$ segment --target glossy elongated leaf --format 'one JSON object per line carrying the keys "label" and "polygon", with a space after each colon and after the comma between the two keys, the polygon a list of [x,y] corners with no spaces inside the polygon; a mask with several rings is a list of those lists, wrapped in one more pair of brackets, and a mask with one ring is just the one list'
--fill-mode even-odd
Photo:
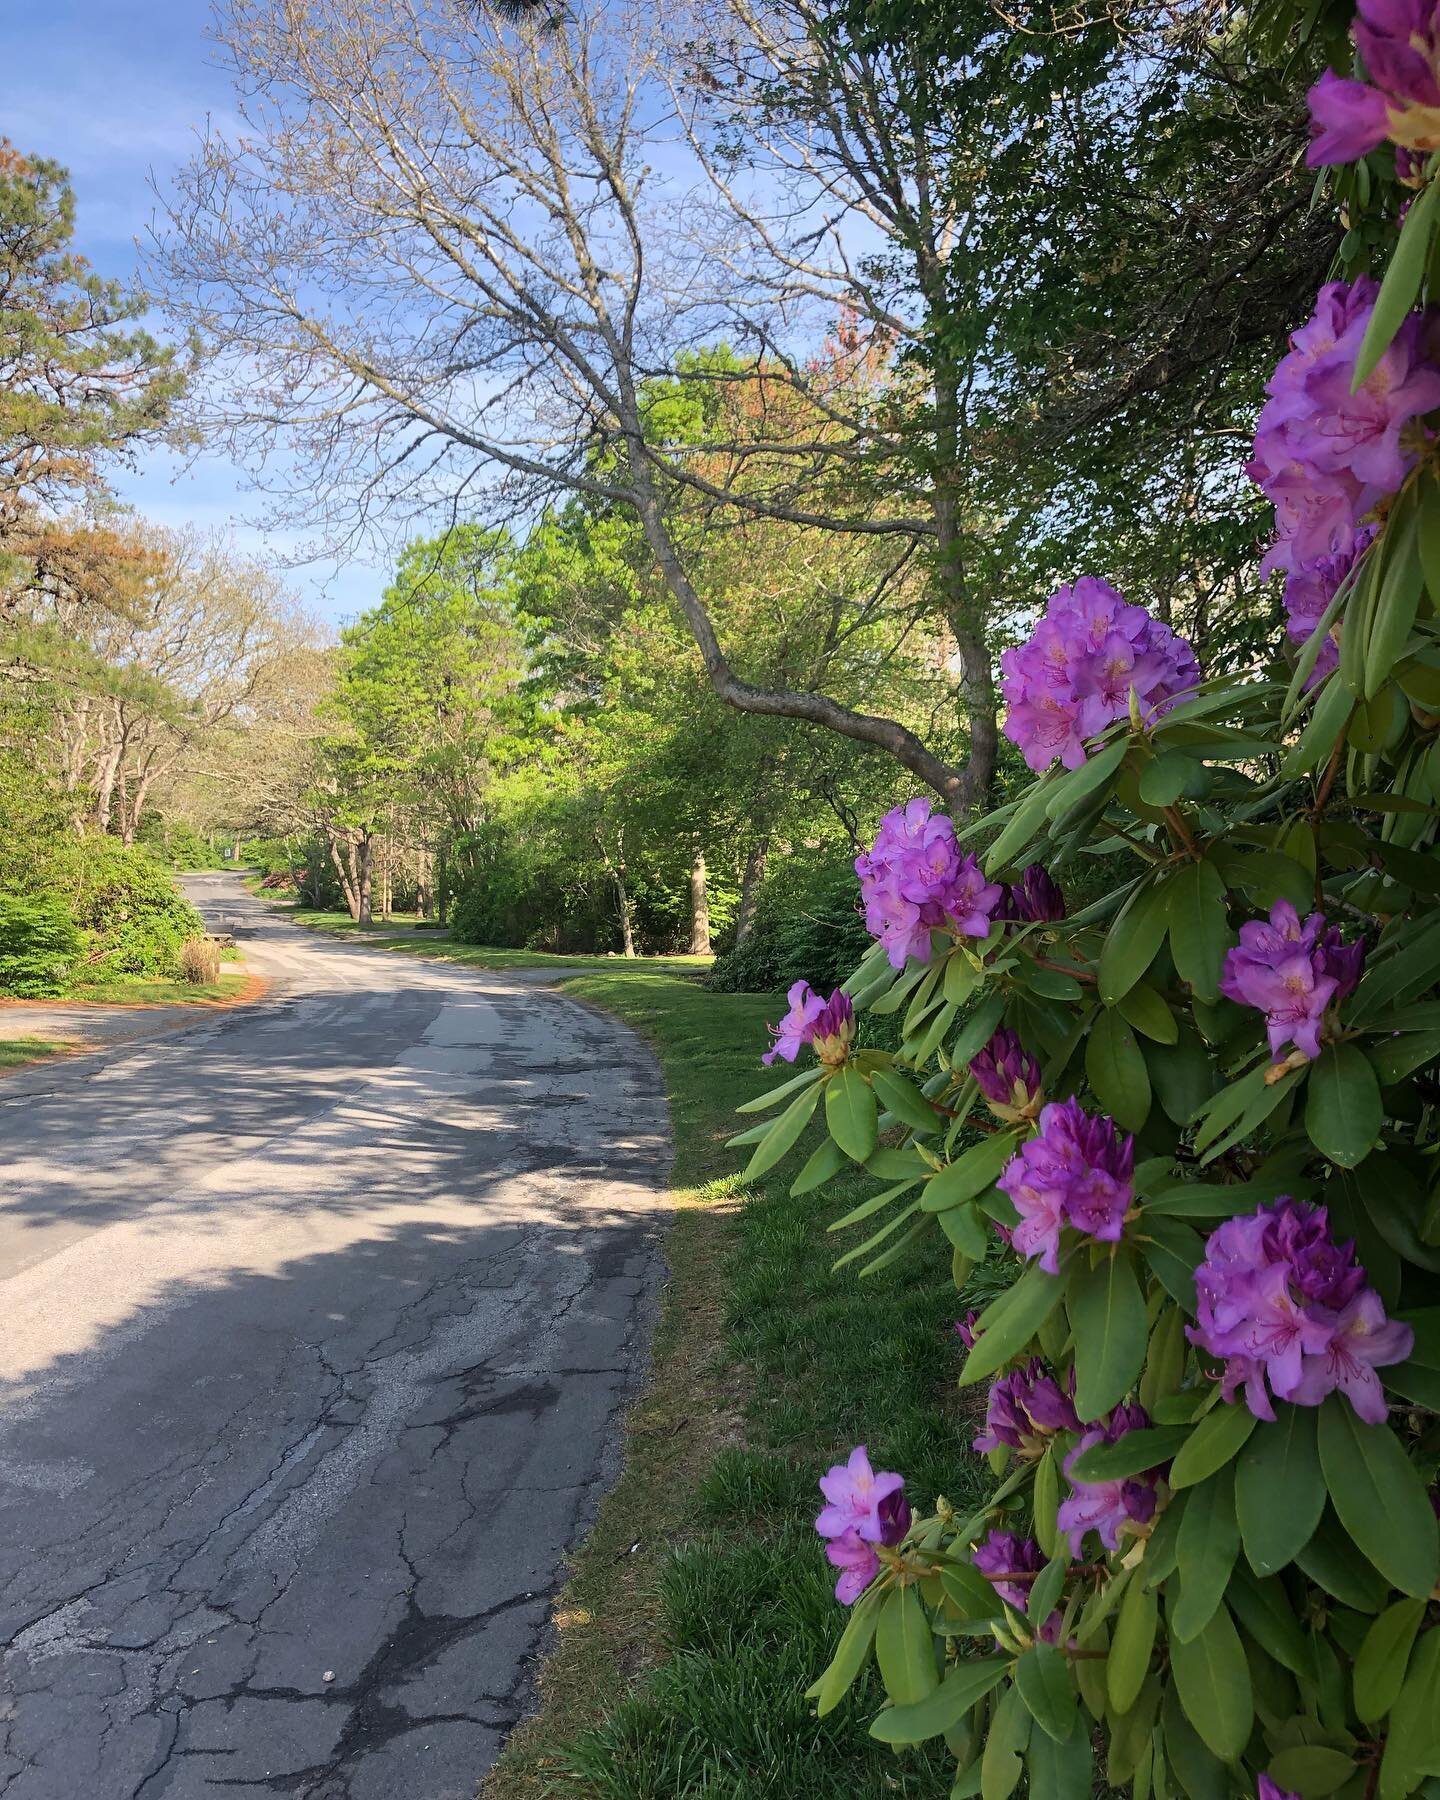
{"label": "glossy elongated leaf", "polygon": [[964,1364],[958,1381],[961,1386],[971,1385],[994,1372],[1028,1343],[1059,1303],[1064,1292],[1064,1263],[1059,1276],[1051,1276],[1033,1264],[1010,1289],[985,1308],[980,1317],[981,1331]]}
{"label": "glossy elongated leaf", "polygon": [[958,1069],[967,1063],[987,1043],[999,1024],[1005,1008],[1004,995],[992,994],[980,1002],[973,1013],[968,1017],[949,1047],[948,1052],[952,1066]]}
{"label": "glossy elongated leaf", "polygon": [[1276,1421],[1259,1423],[1238,1454],[1236,1477],[1236,1512],[1246,1557],[1256,1574],[1268,1576],[1289,1564],[1313,1534],[1324,1510],[1326,1491],[1318,1450],[1316,1409],[1275,1402]]}
{"label": "glossy elongated leaf", "polygon": [[1236,1567],[1226,1594],[1226,1602],[1251,1638],[1271,1659],[1308,1683],[1314,1682],[1316,1665],[1311,1643],[1298,1624],[1292,1600],[1279,1578],[1256,1578],[1241,1561]]}
{"label": "glossy elongated leaf", "polygon": [[1135,1031],[1160,1044],[1172,1045],[1178,1041],[1178,1026],[1175,1016],[1161,994],[1147,983],[1140,981],[1118,1002],[1118,1011]]}
{"label": "glossy elongated leaf", "polygon": [[1188,1800],[1229,1800],[1229,1787],[1225,1767],[1202,1740],[1185,1714],[1176,1689],[1172,1686],[1165,1695],[1161,1718],[1166,1759]]}
{"label": "glossy elongated leaf", "polygon": [[1254,1415],[1243,1405],[1226,1405],[1222,1403],[1212,1408],[1198,1424],[1172,1465],[1169,1480],[1172,1489],[1179,1490],[1200,1483],[1235,1457],[1249,1437],[1257,1422]]}
{"label": "glossy elongated leaf", "polygon": [[1322,686],[1309,718],[1299,738],[1281,765],[1281,778],[1288,780],[1308,771],[1318,770],[1327,763],[1341,734],[1348,724],[1355,707],[1354,697],[1341,681],[1329,680]]}
{"label": "glossy elongated leaf", "polygon": [[1411,1356],[1405,1363],[1382,1370],[1382,1377],[1388,1388],[1433,1410],[1440,1411],[1440,1307],[1411,1310],[1400,1315],[1414,1333],[1415,1341]]}
{"label": "glossy elongated leaf", "polygon": [[1253,1212],[1261,1205],[1274,1200],[1281,1193],[1288,1191],[1286,1184],[1257,1181],[1234,1183],[1180,1182],[1151,1194],[1145,1201],[1146,1219],[1155,1215],[1219,1220]]}
{"label": "glossy elongated leaf", "polygon": [[1426,1597],[1440,1578],[1440,1538],[1423,1481],[1388,1425],[1363,1423],[1347,1399],[1337,1393],[1329,1396],[1320,1409],[1318,1436],[1322,1468],[1335,1511],[1349,1536],[1382,1575],[1405,1595]]}
{"label": "glossy elongated leaf", "polygon": [[1381,1719],[1389,1712],[1399,1696],[1409,1664],[1413,1644],[1426,1609],[1424,1598],[1405,1598],[1388,1607],[1372,1623],[1355,1658],[1353,1676],[1356,1717],[1367,1723]]}
{"label": "glossy elongated leaf", "polygon": [[[828,1232],[833,1233],[845,1229],[870,1217],[887,1206],[914,1186],[918,1177],[911,1177],[894,1184],[862,1202],[827,1227]],[[841,1155],[844,1163],[843,1154],[828,1139],[827,1145]]]}
{"label": "glossy elongated leaf", "polygon": [[1017,1136],[1012,1132],[998,1132],[969,1148],[951,1163],[935,1173],[925,1186],[921,1203],[924,1211],[937,1212],[965,1203],[993,1185],[1017,1150]]}
{"label": "glossy elongated leaf", "polygon": [[1187,1641],[1171,1640],[1171,1670],[1182,1708],[1202,1741],[1220,1761],[1233,1762],[1240,1756],[1249,1738],[1254,1719],[1250,1676],[1244,1651],[1229,1613],[1222,1603],[1201,1632]]}
{"label": "glossy elongated leaf", "polygon": [[1160,881],[1138,887],[1130,897],[1105,938],[1097,971],[1099,997],[1106,1006],[1113,1006],[1128,993],[1149,967],[1165,936],[1167,925],[1167,883]]}
{"label": "glossy elongated leaf", "polygon": [[1272,1758],[1269,1771],[1272,1780],[1290,1792],[1298,1793],[1302,1800],[1319,1800],[1338,1791],[1356,1773],[1356,1763],[1343,1752],[1321,1744],[1296,1746],[1279,1752]]}
{"label": "glossy elongated leaf", "polygon": [[790,1187],[791,1197],[798,1197],[823,1185],[837,1175],[846,1164],[847,1160],[843,1152],[833,1139],[827,1138],[812,1153]]}
{"label": "glossy elongated leaf", "polygon": [[1015,1685],[1008,1685],[993,1711],[982,1755],[982,1800],[1006,1800],[1018,1784],[1022,1771],[1021,1757],[1028,1745],[1032,1734],[1032,1719]]}
{"label": "glossy elongated leaf", "polygon": [[1079,1727],[1078,1697],[1066,1658],[1058,1648],[1038,1641],[1015,1665],[1015,1682],[1031,1717],[1044,1733],[1058,1742],[1067,1738]]}
{"label": "glossy elongated leaf", "polygon": [[1385,273],[1358,355],[1352,382],[1352,393],[1357,393],[1379,363],[1414,304],[1425,269],[1435,217],[1437,190],[1432,182],[1411,205]]}
{"label": "glossy elongated leaf", "polygon": [[1353,1545],[1331,1507],[1327,1507],[1319,1526],[1294,1559],[1300,1570],[1345,1606],[1362,1613],[1378,1614],[1390,1597],[1388,1583],[1363,1557],[1357,1557]]}
{"label": "glossy elongated leaf", "polygon": [[742,1178],[747,1181],[757,1179],[779,1163],[800,1138],[816,1109],[822,1089],[818,1085],[805,1089],[774,1122],[766,1136],[759,1141]]}
{"label": "glossy elongated leaf", "polygon": [[1088,1800],[1093,1785],[1092,1750],[1088,1732],[1077,1729],[1061,1742],[1042,1732],[1032,1732],[1025,1759],[1029,1777],[1028,1793],[1032,1800]]}
{"label": "glossy elongated leaf", "polygon": [[934,1108],[910,1079],[895,1069],[876,1069],[871,1078],[873,1089],[881,1104],[901,1123],[923,1133],[934,1133],[946,1123],[945,1118]]}
{"label": "glossy elongated leaf", "polygon": [[1401,1691],[1390,1716],[1388,1733],[1379,1776],[1379,1800],[1398,1800],[1418,1787],[1424,1777],[1440,1774],[1440,1628],[1430,1628],[1416,1645]]}
{"label": "glossy elongated leaf", "polygon": [[1093,1021],[1086,1045],[1086,1076],[1103,1109],[1128,1131],[1140,1131],[1150,1113],[1151,1095],[1149,1073],[1132,1029],[1118,1010],[1102,1009]]}
{"label": "glossy elongated leaf", "polygon": [[880,1611],[875,1640],[876,1657],[887,1694],[896,1705],[909,1706],[923,1699],[939,1684],[932,1633],[923,1607],[914,1587],[893,1588]]}
{"label": "glossy elongated leaf", "polygon": [[826,1123],[832,1138],[851,1159],[862,1164],[876,1147],[878,1110],[875,1093],[860,1071],[852,1066],[838,1071],[826,1085]]}
{"label": "glossy elongated leaf", "polygon": [[812,1086],[819,1082],[824,1072],[821,1067],[817,1066],[805,1070],[778,1086],[736,1107],[736,1112],[744,1114],[770,1110],[783,1099],[803,1088]]}
{"label": "glossy elongated leaf", "polygon": [[971,995],[982,979],[981,973],[963,949],[957,949],[950,954],[945,964],[942,985],[944,998],[957,1006],[963,1004]]}
{"label": "glossy elongated leaf", "polygon": [[1145,1053],[1154,1091],[1167,1118],[1177,1124],[1188,1125],[1215,1093],[1219,1078],[1210,1054],[1201,1039],[1186,1025],[1173,1046],[1152,1044]]}
{"label": "glossy elongated leaf", "polygon": [[1384,1116],[1377,1076],[1365,1055],[1352,1043],[1327,1045],[1309,1073],[1305,1118],[1306,1132],[1314,1146],[1333,1163],[1348,1170],[1367,1157],[1378,1136]]}
{"label": "glossy elongated leaf", "polygon": [[987,1694],[1004,1678],[1008,1660],[998,1656],[967,1660],[950,1669],[938,1686],[918,1702],[886,1708],[870,1725],[870,1735],[884,1743],[900,1745],[920,1743],[958,1727],[976,1702]]}
{"label": "glossy elongated leaf", "polygon": [[1112,1709],[1117,1713],[1126,1713],[1135,1704],[1148,1673],[1158,1621],[1158,1598],[1139,1582],[1131,1581],[1121,1602],[1106,1662],[1107,1688]]}
{"label": "glossy elongated leaf", "polygon": [[1123,1714],[1112,1714],[1109,1721],[1109,1738],[1107,1760],[1108,1785],[1117,1788],[1130,1782],[1149,1755],[1162,1697],[1162,1690],[1159,1678],[1152,1674],[1146,1680],[1135,1703]]}
{"label": "glossy elongated leaf", "polygon": [[963,1620],[984,1621],[1002,1616],[1003,1607],[993,1585],[971,1563],[952,1561],[942,1565],[940,1579],[947,1600]]}
{"label": "glossy elongated leaf", "polygon": [[947,1239],[955,1249],[960,1251],[974,1263],[984,1260],[990,1246],[990,1236],[986,1221],[974,1203],[967,1203],[960,1206],[947,1208],[938,1215],[938,1220]]}
{"label": "glossy elongated leaf", "polygon": [[1121,1250],[1103,1257],[1096,1267],[1077,1267],[1070,1279],[1066,1297],[1075,1343],[1076,1407],[1082,1420],[1099,1419],[1121,1400],[1138,1379],[1147,1341],[1146,1306],[1128,1254]]}
{"label": "glossy elongated leaf", "polygon": [[1363,661],[1363,695],[1368,702],[1380,693],[1413,630],[1424,580],[1418,549],[1414,513],[1405,522],[1376,597],[1369,625]]}
{"label": "glossy elongated leaf", "polygon": [[1204,860],[1181,867],[1167,883],[1167,908],[1171,951],[1177,973],[1199,1000],[1212,1004],[1218,997],[1218,985],[1225,953],[1233,941],[1226,912],[1224,883],[1214,865]]}
{"label": "glossy elongated leaf", "polygon": [[1198,1306],[1193,1272],[1203,1259],[1205,1246],[1197,1233],[1183,1222],[1163,1217],[1145,1219],[1145,1239],[1138,1245],[1147,1263],[1166,1290],[1188,1314],[1194,1316]]}
{"label": "glossy elongated leaf", "polygon": [[869,1657],[881,1608],[886,1597],[881,1593],[873,1591],[863,1595],[853,1608],[829,1666],[806,1696],[815,1700],[818,1715],[823,1717],[837,1706],[853,1684]]}
{"label": "glossy elongated leaf", "polygon": [[1178,1544],[1179,1599],[1168,1610],[1172,1634],[1184,1642],[1195,1637],[1209,1621],[1223,1598],[1239,1550],[1240,1536],[1235,1514],[1233,1465],[1229,1463],[1193,1490],[1179,1529]]}
{"label": "glossy elongated leaf", "polygon": [[1171,1459],[1190,1437],[1192,1427],[1184,1424],[1129,1431],[1113,1443],[1097,1444],[1082,1452],[1072,1465],[1074,1475],[1082,1481],[1095,1482],[1120,1480],[1160,1465]]}

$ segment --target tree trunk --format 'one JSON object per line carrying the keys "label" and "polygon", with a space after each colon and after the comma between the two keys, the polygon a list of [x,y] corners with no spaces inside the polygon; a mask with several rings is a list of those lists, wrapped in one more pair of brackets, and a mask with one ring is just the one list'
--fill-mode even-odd
{"label": "tree trunk", "polygon": [[422,849],[416,851],[416,903],[417,919],[424,921],[429,919],[431,906],[431,855],[426,850]]}
{"label": "tree trunk", "polygon": [[331,860],[337,875],[352,920],[358,920],[360,911],[359,898],[353,872],[352,847],[347,844],[345,858],[341,856],[338,840],[333,833],[327,831],[327,841]]}
{"label": "tree trunk", "polygon": [[617,908],[622,937],[623,955],[627,958],[634,958],[636,954],[631,905],[622,869],[612,869],[612,876],[615,884]]}
{"label": "tree trunk", "polygon": [[740,897],[736,920],[734,946],[738,949],[747,941],[753,929],[759,894],[767,869],[769,846],[769,835],[763,835],[752,840],[743,871]]}
{"label": "tree trunk", "polygon": [[355,918],[360,928],[365,929],[372,925],[372,841],[370,832],[366,830],[361,833],[358,844],[357,873],[356,886],[358,903]]}
{"label": "tree trunk", "polygon": [[706,867],[703,851],[697,851],[690,872],[690,901],[691,923],[689,950],[690,955],[711,955]]}

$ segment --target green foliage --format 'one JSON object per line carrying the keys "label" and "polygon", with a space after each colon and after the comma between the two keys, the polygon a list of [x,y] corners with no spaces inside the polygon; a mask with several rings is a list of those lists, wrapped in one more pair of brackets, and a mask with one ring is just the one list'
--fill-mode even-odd
{"label": "green foliage", "polygon": [[0,993],[23,999],[63,994],[85,943],[68,905],[55,896],[23,898],[0,893]]}
{"label": "green foliage", "polygon": [[802,861],[787,864],[764,889],[748,940],[718,957],[706,984],[718,991],[767,991],[786,988],[804,978],[826,992],[841,984],[869,942],[857,905],[853,867],[849,860],[816,864]]}

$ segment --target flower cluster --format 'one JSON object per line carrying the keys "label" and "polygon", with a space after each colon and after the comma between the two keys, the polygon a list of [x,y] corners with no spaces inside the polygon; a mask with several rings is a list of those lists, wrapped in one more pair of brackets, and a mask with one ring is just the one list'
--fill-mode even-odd
{"label": "flower cluster", "polygon": [[946,927],[963,937],[986,938],[1003,891],[1000,884],[987,883],[973,855],[961,855],[950,818],[933,812],[930,799],[917,798],[885,815],[871,849],[855,861],[869,931],[884,945],[892,967],[902,968],[909,957],[929,961],[931,929]]}
{"label": "flower cluster", "polygon": [[1282,1789],[1268,1774],[1261,1772],[1258,1778],[1257,1787],[1257,1800],[1301,1800],[1301,1796],[1295,1791]]}
{"label": "flower cluster", "polygon": [[1072,1493],[1059,1507],[1056,1518],[1057,1530],[1068,1538],[1071,1555],[1079,1558],[1085,1534],[1094,1529],[1106,1549],[1117,1550],[1120,1530],[1128,1524],[1147,1525],[1155,1513],[1157,1500],[1156,1487],[1162,1471],[1158,1468],[1113,1480],[1086,1482],[1075,1477],[1074,1464],[1083,1453],[1095,1445],[1113,1443],[1133,1430],[1149,1427],[1148,1413],[1137,1404],[1116,1407],[1107,1422],[1088,1428],[1064,1461],[1064,1471],[1072,1486]]}
{"label": "flower cluster", "polygon": [[1075,1376],[1072,1368],[1067,1393],[1039,1358],[1032,1358],[1028,1365],[994,1381],[988,1394],[985,1432],[974,1440],[974,1448],[982,1454],[1009,1447],[1025,1458],[1034,1459],[1043,1454],[1055,1432],[1080,1429],[1080,1422],[1073,1403]]}
{"label": "flower cluster", "polygon": [[844,1062],[855,1035],[853,1004],[848,995],[837,989],[826,1001],[803,980],[792,985],[787,994],[789,1010],[778,1026],[770,1028],[774,1044],[761,1060],[767,1067],[778,1057],[792,1064],[805,1043],[812,1044],[820,1061],[833,1065]]}
{"label": "flower cluster", "polygon": [[1282,899],[1272,907],[1269,921],[1250,921],[1240,927],[1238,945],[1227,953],[1220,989],[1231,1000],[1264,1012],[1272,1056],[1279,1061],[1286,1045],[1293,1043],[1303,1055],[1312,1059],[1320,1055],[1320,1027],[1327,1008],[1348,996],[1358,984],[1366,957],[1363,940],[1346,946],[1335,926],[1327,929],[1323,913],[1312,913],[1302,924],[1292,903]]}
{"label": "flower cluster", "polygon": [[1226,1221],[1207,1239],[1205,1259],[1195,1271],[1198,1325],[1186,1329],[1191,1341],[1224,1363],[1221,1394],[1230,1403],[1242,1385],[1250,1411],[1265,1421],[1275,1418],[1270,1395],[1300,1405],[1317,1406],[1330,1392],[1344,1392],[1362,1420],[1383,1422],[1387,1409],[1376,1369],[1407,1359],[1414,1344],[1410,1326],[1388,1319],[1379,1295],[1367,1285],[1365,1268],[1355,1262],[1353,1242],[1336,1245],[1329,1234],[1327,1211],[1283,1197],[1253,1214]]}
{"label": "flower cluster", "polygon": [[1131,605],[1105,581],[1087,576],[1052,595],[1045,614],[1026,643],[1001,655],[1002,689],[1008,708],[1004,728],[1033,771],[1044,772],[1058,755],[1066,768],[1079,768],[1086,759],[1086,741],[1129,713],[1132,691],[1147,724],[1200,682],[1200,671],[1190,645],[1140,607]]}
{"label": "flower cluster", "polygon": [[873,1471],[865,1444],[853,1449],[846,1463],[834,1465],[818,1483],[827,1503],[816,1519],[816,1531],[827,1540],[826,1557],[841,1572],[835,1591],[838,1601],[851,1606],[880,1570],[875,1545],[892,1546],[902,1541],[910,1525],[910,1509],[903,1496],[904,1478],[893,1472]]}
{"label": "flower cluster", "polygon": [[[984,1541],[973,1549],[971,1562],[991,1582],[1000,1598],[1022,1614],[1028,1613],[1030,1588],[1046,1562],[1040,1547],[1034,1539],[992,1529]],[[1058,1642],[1063,1620],[1057,1608],[1040,1626],[1036,1634],[1041,1640],[1052,1644]]]}
{"label": "flower cluster", "polygon": [[979,1336],[984,1334],[979,1325],[979,1313],[973,1308],[967,1310],[965,1317],[954,1322],[953,1329],[967,1351],[973,1348]]}
{"label": "flower cluster", "polygon": [[1049,923],[1065,919],[1066,905],[1063,890],[1041,863],[1027,865],[1019,882],[1007,884],[994,916],[1003,920],[1030,923]]}
{"label": "flower cluster", "polygon": [[986,1045],[969,1062],[969,1070],[991,1109],[998,1117],[1011,1122],[1034,1116],[1035,1105],[1041,1094],[1041,1071],[1037,1062],[1024,1050],[1017,1033],[1003,1028],[996,1031]]}
{"label": "flower cluster", "polygon": [[1057,1274],[1060,1231],[1066,1224],[1100,1241],[1118,1241],[1133,1198],[1133,1137],[1119,1138],[1113,1119],[1087,1115],[1075,1098],[1043,1108],[1037,1133],[1008,1164],[996,1184],[1011,1198],[1021,1218],[1012,1235],[1013,1248],[1024,1258],[1039,1257],[1042,1270]]}
{"label": "flower cluster", "polygon": [[[1290,339],[1290,348],[1267,384],[1268,399],[1259,416],[1249,474],[1276,507],[1277,539],[1262,563],[1261,572],[1287,571],[1285,600],[1292,637],[1306,638],[1373,535],[1366,516],[1398,489],[1419,456],[1413,421],[1440,404],[1440,372],[1430,365],[1429,318],[1416,313],[1404,321],[1380,361],[1355,394],[1351,390],[1357,360],[1379,289],[1374,280],[1363,276],[1351,284],[1333,282],[1321,288],[1313,315]],[[1317,665],[1317,679],[1333,669],[1336,653],[1332,645]]]}
{"label": "flower cluster", "polygon": [[1388,139],[1399,147],[1428,153],[1440,147],[1440,9],[1433,0],[1360,0],[1352,31],[1369,77],[1368,82],[1340,77],[1328,70],[1309,92],[1312,138],[1307,160],[1312,167],[1354,162]]}

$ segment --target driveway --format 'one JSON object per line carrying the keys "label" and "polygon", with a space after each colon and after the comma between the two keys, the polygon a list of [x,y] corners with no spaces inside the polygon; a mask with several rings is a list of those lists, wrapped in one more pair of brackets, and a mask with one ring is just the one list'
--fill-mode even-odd
{"label": "driveway", "polygon": [[643,1045],[623,1028],[523,979],[419,962],[310,935],[278,919],[228,875],[186,881],[213,926],[235,929],[249,967],[272,983],[268,999],[131,1046],[21,1072],[0,1086],[0,1787],[5,1800],[145,1800],[293,1795],[319,1800],[468,1800],[528,1697],[563,1559],[616,1470],[621,1414],[642,1366],[665,1202],[669,1136],[658,1076]]}

